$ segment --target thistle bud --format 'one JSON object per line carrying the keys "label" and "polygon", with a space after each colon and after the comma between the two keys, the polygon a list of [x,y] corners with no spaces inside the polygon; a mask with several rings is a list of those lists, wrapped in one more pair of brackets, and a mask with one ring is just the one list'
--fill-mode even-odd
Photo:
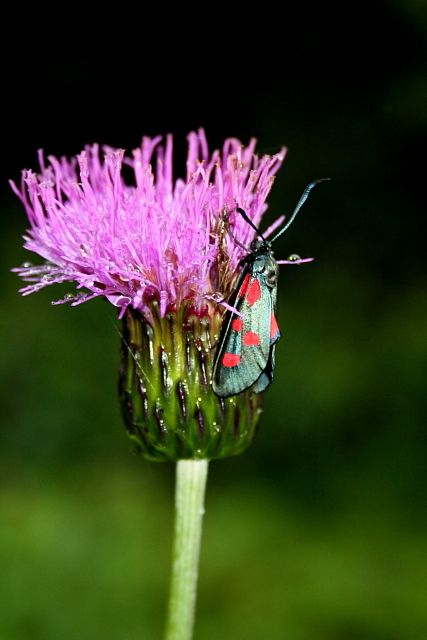
{"label": "thistle bud", "polygon": [[201,313],[187,305],[176,311],[169,311],[162,319],[156,311],[157,304],[152,303],[152,325],[139,312],[127,311],[123,319],[122,358],[119,386],[122,411],[128,433],[138,452],[153,460],[175,460],[185,458],[220,458],[240,453],[251,441],[254,434],[260,410],[260,396],[249,392],[231,398],[221,399],[212,392],[212,373],[213,357],[221,323],[221,314],[210,304]]}

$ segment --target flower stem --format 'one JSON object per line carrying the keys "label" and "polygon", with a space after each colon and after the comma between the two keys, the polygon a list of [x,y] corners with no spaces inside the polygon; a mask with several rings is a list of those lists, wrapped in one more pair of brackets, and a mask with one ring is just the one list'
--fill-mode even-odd
{"label": "flower stem", "polygon": [[204,498],[208,467],[208,460],[178,460],[176,470],[175,511],[175,521],[173,551],[173,562],[171,580],[168,617],[165,640],[191,640],[193,631],[200,544],[202,527],[202,519],[204,512]]}

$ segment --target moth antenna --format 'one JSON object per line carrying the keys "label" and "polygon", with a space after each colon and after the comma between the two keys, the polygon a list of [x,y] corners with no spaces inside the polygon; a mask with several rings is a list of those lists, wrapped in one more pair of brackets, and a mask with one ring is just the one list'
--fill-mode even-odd
{"label": "moth antenna", "polygon": [[240,208],[236,208],[236,210],[243,218],[255,231],[263,241],[264,243],[268,242],[266,240],[259,230],[248,216],[244,210]]}
{"label": "moth antenna", "polygon": [[322,178],[324,179],[319,179],[312,182],[307,185],[302,194],[291,216],[287,222],[284,226],[270,241],[270,243],[274,242],[278,238],[290,227],[301,208],[307,199],[309,194],[311,190],[321,182],[330,181],[330,178]]}

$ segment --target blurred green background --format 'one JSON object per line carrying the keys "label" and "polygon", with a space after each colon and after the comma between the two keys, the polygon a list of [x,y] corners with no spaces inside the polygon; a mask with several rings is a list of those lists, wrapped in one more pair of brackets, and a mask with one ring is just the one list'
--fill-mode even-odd
{"label": "blurred green background", "polygon": [[18,178],[21,167],[35,167],[37,147],[56,154],[76,154],[86,142],[97,141],[132,149],[142,135],[173,131],[182,161],[187,130],[203,125],[213,147],[228,135],[259,138],[259,150],[273,152],[283,143],[291,150],[274,186],[266,223],[293,207],[304,185],[312,179],[329,175],[333,181],[315,191],[298,221],[276,249],[280,258],[294,252],[318,258],[311,266],[282,268],[278,316],[284,337],[279,346],[276,380],[266,395],[259,436],[245,455],[210,465],[195,639],[290,640],[424,640],[427,636],[427,444],[426,440],[427,306],[423,196],[427,124],[426,9],[416,2],[373,3],[366,14],[349,8],[310,13],[299,19],[256,16],[248,26],[220,15],[192,30],[174,29],[174,16],[142,23],[125,7],[93,21],[77,12],[59,24],[48,7],[38,7],[19,28],[3,26],[3,84],[5,89],[1,167],[1,354],[0,637],[4,640],[128,640],[161,638],[166,603],[172,527],[173,465],[147,463],[132,454],[122,427],[116,391],[119,345],[114,309],[99,300],[73,309],[49,305],[63,290],[46,290],[26,299],[17,295],[18,279],[8,270],[30,258],[20,247],[26,224],[23,212],[7,188],[6,178]]}

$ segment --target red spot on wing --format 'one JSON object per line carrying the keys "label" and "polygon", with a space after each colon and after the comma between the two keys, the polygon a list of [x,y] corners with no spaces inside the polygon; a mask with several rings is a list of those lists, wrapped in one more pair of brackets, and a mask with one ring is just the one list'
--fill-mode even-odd
{"label": "red spot on wing", "polygon": [[236,318],[232,320],[231,325],[231,329],[237,332],[241,331],[243,324],[242,320],[240,318]]}
{"label": "red spot on wing", "polygon": [[254,346],[259,345],[260,342],[258,334],[248,331],[244,333],[242,341],[244,346]]}
{"label": "red spot on wing", "polygon": [[252,306],[260,297],[261,296],[261,292],[259,283],[257,279],[254,279],[251,283],[246,293],[245,299],[248,305],[248,306]]}
{"label": "red spot on wing", "polygon": [[239,297],[243,297],[245,294],[247,290],[249,282],[250,276],[249,272],[245,277],[240,287],[238,294]]}
{"label": "red spot on wing", "polygon": [[270,325],[270,340],[274,339],[279,333],[279,328],[274,314],[271,314]]}
{"label": "red spot on wing", "polygon": [[236,354],[230,353],[225,353],[222,358],[221,360],[221,364],[226,367],[232,367],[237,366],[240,362],[240,356]]}

